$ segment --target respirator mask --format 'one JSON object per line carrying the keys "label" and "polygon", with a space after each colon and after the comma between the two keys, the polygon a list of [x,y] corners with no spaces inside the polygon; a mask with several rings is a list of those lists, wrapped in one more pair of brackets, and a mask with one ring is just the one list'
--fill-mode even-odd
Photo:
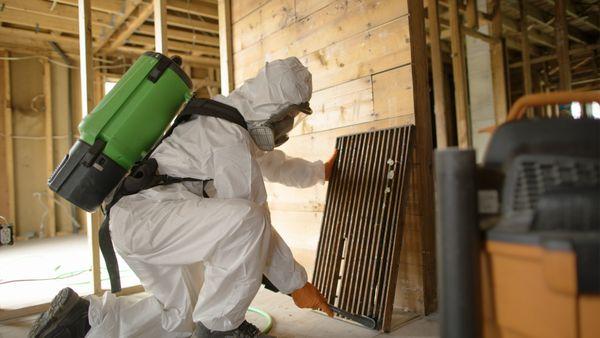
{"label": "respirator mask", "polygon": [[256,144],[262,151],[270,151],[287,141],[289,138],[287,134],[296,126],[301,123],[304,118],[312,113],[307,101],[303,103],[290,105],[281,111],[273,115],[267,120],[264,121],[248,122],[248,131]]}

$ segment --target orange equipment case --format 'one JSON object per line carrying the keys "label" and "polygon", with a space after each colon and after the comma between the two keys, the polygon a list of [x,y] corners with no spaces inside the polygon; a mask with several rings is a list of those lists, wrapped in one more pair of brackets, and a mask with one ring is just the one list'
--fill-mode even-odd
{"label": "orange equipment case", "polygon": [[[463,338],[475,337],[498,338],[600,338],[600,120],[556,118],[508,122],[495,130],[481,166],[476,167],[474,151],[452,149],[436,152],[437,246],[441,336]],[[518,100],[509,116],[513,121],[522,116],[526,108],[539,104],[600,101],[600,91],[581,93],[538,94]]]}

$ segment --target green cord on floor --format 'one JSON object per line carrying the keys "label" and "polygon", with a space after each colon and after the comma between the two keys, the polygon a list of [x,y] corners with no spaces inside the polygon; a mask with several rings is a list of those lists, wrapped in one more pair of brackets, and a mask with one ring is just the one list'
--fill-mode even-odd
{"label": "green cord on floor", "polygon": [[262,332],[264,334],[268,334],[272,328],[273,322],[272,317],[266,312],[257,308],[251,307],[249,307],[247,311],[252,312],[260,315],[267,320],[267,324],[265,328]]}

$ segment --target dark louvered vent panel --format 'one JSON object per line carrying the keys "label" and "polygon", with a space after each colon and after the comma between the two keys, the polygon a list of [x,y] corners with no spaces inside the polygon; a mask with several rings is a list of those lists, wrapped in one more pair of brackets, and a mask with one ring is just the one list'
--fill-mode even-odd
{"label": "dark louvered vent panel", "polygon": [[402,231],[403,207],[408,174],[408,159],[410,158],[412,125],[397,128],[339,137],[336,144],[339,154],[334,172],[329,183],[314,275],[314,283],[323,293],[330,303],[353,314],[367,316],[377,321],[377,329],[384,327],[384,318],[389,318],[393,307],[393,300],[397,278]]}
{"label": "dark louvered vent panel", "polygon": [[509,182],[506,199],[509,213],[533,211],[535,208],[540,196],[546,193],[560,189],[565,189],[579,187],[600,187],[600,161],[586,158],[575,158],[537,155],[519,157],[512,169],[515,172],[511,176],[516,174],[516,179]]}

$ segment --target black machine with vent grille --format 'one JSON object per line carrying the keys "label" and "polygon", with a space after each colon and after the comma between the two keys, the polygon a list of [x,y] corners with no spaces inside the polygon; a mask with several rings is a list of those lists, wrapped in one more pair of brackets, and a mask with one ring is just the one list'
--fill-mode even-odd
{"label": "black machine with vent grille", "polygon": [[546,236],[551,232],[574,232],[600,231],[600,121],[591,119],[578,120],[568,119],[539,120],[521,121],[504,125],[495,133],[487,150],[483,165],[484,172],[495,173],[500,192],[501,218],[490,232],[491,236],[503,233],[521,232]]}
{"label": "black machine with vent grille", "polygon": [[[481,164],[476,166],[474,150],[450,149],[437,151],[435,155],[438,286],[441,336],[451,338],[497,337],[516,332],[523,337],[596,337],[600,331],[596,310],[600,304],[600,120],[555,118],[516,121],[502,125],[493,134]],[[565,335],[557,329],[568,327],[580,331],[581,335]],[[587,308],[554,304],[582,304],[584,299],[591,304]]]}

